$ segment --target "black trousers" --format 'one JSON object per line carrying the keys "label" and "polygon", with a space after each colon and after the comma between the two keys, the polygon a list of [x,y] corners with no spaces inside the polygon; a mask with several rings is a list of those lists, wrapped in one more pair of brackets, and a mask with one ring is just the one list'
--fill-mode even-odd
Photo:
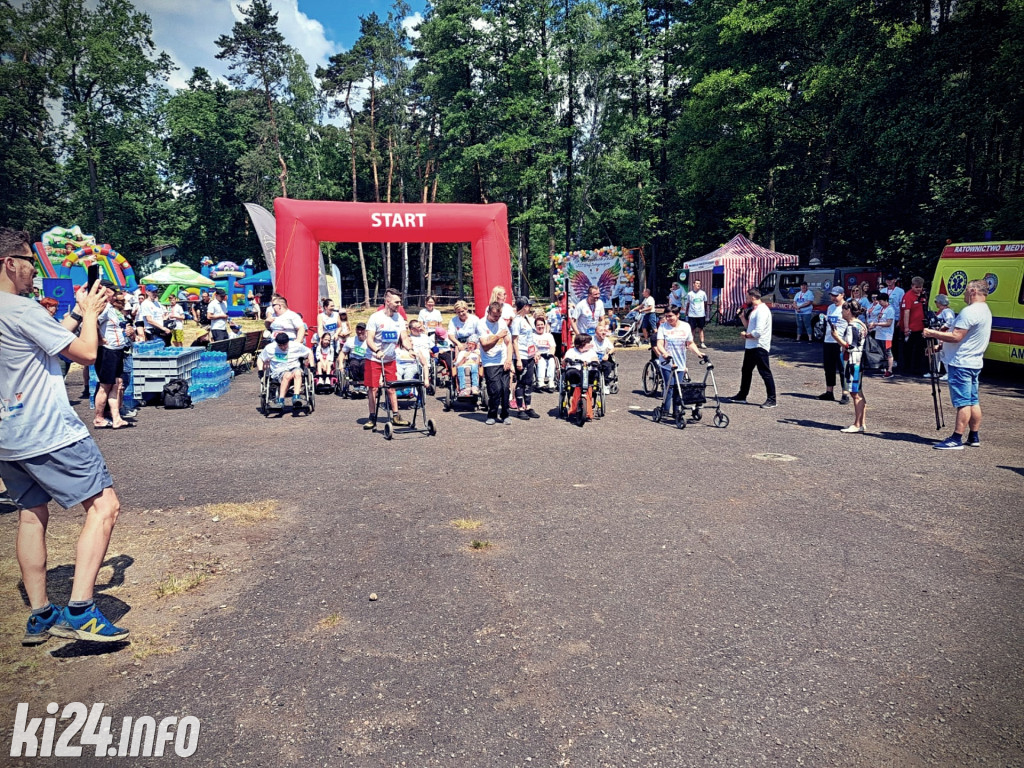
{"label": "black trousers", "polygon": [[510,372],[506,370],[500,365],[484,367],[485,380],[488,396],[488,418],[504,420],[508,418],[509,412],[510,380]]}
{"label": "black trousers", "polygon": [[528,408],[531,404],[531,394],[536,383],[536,362],[533,358],[523,361],[523,367],[521,371],[517,371],[516,385],[515,390],[516,400],[521,408],[524,404]]}
{"label": "black trousers", "polygon": [[917,376],[921,375],[927,370],[925,350],[925,341],[922,331],[912,331],[906,340],[904,346],[904,358],[902,374],[906,375]]}
{"label": "black trousers", "polygon": [[773,375],[769,366],[769,352],[757,346],[757,348],[745,349],[741,370],[741,382],[738,398],[746,398],[749,393],[753,372],[756,368],[765,385],[768,400],[776,400],[776,388]]}
{"label": "black trousers", "polygon": [[836,383],[837,373],[841,390],[845,392],[847,388],[845,376],[845,366],[842,360],[841,348],[838,343],[823,343],[823,363],[825,374],[826,386],[830,388],[834,387]]}

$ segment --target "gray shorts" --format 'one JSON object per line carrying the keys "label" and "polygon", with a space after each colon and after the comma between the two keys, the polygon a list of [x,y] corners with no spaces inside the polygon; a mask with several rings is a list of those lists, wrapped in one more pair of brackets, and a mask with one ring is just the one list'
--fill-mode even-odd
{"label": "gray shorts", "polygon": [[102,455],[92,438],[88,437],[48,454],[16,461],[0,461],[0,474],[6,486],[8,494],[20,508],[26,509],[44,505],[53,499],[66,510],[102,493],[105,488],[113,486],[113,481]]}

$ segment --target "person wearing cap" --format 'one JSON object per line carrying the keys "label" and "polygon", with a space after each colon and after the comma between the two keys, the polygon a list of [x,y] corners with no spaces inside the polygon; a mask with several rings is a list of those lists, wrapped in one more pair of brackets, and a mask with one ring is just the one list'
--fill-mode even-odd
{"label": "person wearing cap", "polygon": [[214,297],[207,306],[206,315],[210,323],[211,340],[215,342],[229,339],[228,329],[227,294],[224,289],[218,288],[214,292]]}
{"label": "person wearing cap", "polygon": [[813,332],[812,325],[813,319],[814,293],[810,289],[808,283],[805,281],[801,283],[799,292],[794,295],[793,300],[796,317],[796,341],[800,341],[802,335],[806,335],[807,343],[813,342]]}
{"label": "person wearing cap", "polygon": [[893,375],[892,370],[893,362],[892,343],[896,321],[895,309],[890,304],[888,294],[883,291],[878,294],[879,312],[875,320],[868,323],[868,330],[874,334],[876,340],[881,343],[885,350],[886,356],[886,370],[883,374],[883,378],[890,379]]}
{"label": "person wearing cap", "polygon": [[360,386],[364,381],[365,375],[365,362],[371,354],[366,340],[367,336],[366,324],[361,322],[356,325],[354,336],[350,336],[342,345],[342,364],[348,372],[351,381]]}
{"label": "person wearing cap", "polygon": [[[936,294],[934,301],[936,308],[936,325],[940,331],[947,332],[952,328],[957,316],[949,306],[949,298],[944,294]],[[939,374],[940,369],[945,367],[947,360],[944,346],[941,341],[937,341],[934,350],[938,357],[935,374],[942,381],[948,381],[948,374],[944,372]],[[931,376],[930,371],[926,376]]]}
{"label": "person wearing cap", "polygon": [[826,323],[823,344],[823,363],[827,390],[817,398],[824,401],[835,401],[834,390],[837,374],[842,393],[839,403],[845,405],[851,403],[845,377],[845,366],[842,359],[842,350],[837,340],[844,337],[847,323],[843,317],[844,289],[837,285],[830,290],[831,303],[824,317]]}
{"label": "person wearing cap", "polygon": [[184,308],[181,304],[177,295],[170,296],[170,305],[167,312],[168,313],[167,324],[171,331],[171,345],[177,347],[183,347],[184,337],[184,326],[186,318]]}
{"label": "person wearing cap", "polygon": [[161,338],[167,345],[170,339],[170,331],[165,325],[166,311],[160,303],[158,297],[158,286],[151,284],[146,286],[147,297],[140,306],[138,316],[143,322],[143,329],[147,339]]}
{"label": "person wearing cap", "polygon": [[515,397],[519,407],[519,419],[524,420],[541,418],[532,407],[532,392],[536,382],[537,361],[536,363],[537,349],[534,341],[535,329],[532,311],[532,302],[528,297],[522,296],[516,300],[516,315],[512,322],[511,328],[513,357],[516,371]]}
{"label": "person wearing cap", "polygon": [[303,377],[301,367],[303,360],[311,367],[315,364],[312,351],[300,342],[293,340],[284,332],[278,332],[274,338],[275,343],[265,346],[257,360],[257,369],[264,372],[269,366],[269,374],[273,380],[279,383],[277,402],[278,407],[284,407],[284,398],[288,396],[289,384],[292,389],[292,406],[297,409],[305,406],[301,389]]}

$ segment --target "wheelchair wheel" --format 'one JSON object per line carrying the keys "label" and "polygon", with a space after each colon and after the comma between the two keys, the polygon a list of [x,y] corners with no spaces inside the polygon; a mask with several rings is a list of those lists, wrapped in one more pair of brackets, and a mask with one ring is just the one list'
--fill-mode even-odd
{"label": "wheelchair wheel", "polygon": [[586,421],[586,406],[584,394],[581,390],[576,416],[577,424],[582,427]]}
{"label": "wheelchair wheel", "polygon": [[429,436],[435,436],[437,433],[437,431],[435,423],[432,419],[428,419],[426,423],[427,432]]}
{"label": "wheelchair wheel", "polygon": [[651,360],[646,363],[643,370],[642,379],[644,394],[651,397],[659,396],[663,383],[660,367],[656,361]]}
{"label": "wheelchair wheel", "polygon": [[393,430],[392,425],[389,420],[388,422],[385,422],[383,429],[383,433],[386,440],[391,440],[393,436]]}
{"label": "wheelchair wheel", "polygon": [[662,409],[660,406],[656,406],[653,411],[652,416],[653,420],[657,423],[660,423],[662,418]]}
{"label": "wheelchair wheel", "polygon": [[619,393],[619,388],[617,380],[611,382],[608,386],[610,394],[615,395]]}
{"label": "wheelchair wheel", "polygon": [[452,402],[448,394],[442,398],[442,407],[445,412],[452,411]]}
{"label": "wheelchair wheel", "polygon": [[716,414],[713,421],[715,427],[724,428],[728,427],[729,423],[729,417],[724,413],[719,411]]}

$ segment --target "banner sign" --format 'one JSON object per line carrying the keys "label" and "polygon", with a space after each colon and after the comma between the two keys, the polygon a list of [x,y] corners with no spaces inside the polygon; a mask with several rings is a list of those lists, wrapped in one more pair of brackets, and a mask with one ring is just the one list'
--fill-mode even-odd
{"label": "banner sign", "polygon": [[594,284],[600,288],[602,301],[609,306],[630,306],[634,300],[635,262],[636,249],[626,249],[614,246],[594,250],[557,253],[551,256],[556,285],[560,286],[568,281],[570,303],[577,303],[586,297],[589,288]]}

